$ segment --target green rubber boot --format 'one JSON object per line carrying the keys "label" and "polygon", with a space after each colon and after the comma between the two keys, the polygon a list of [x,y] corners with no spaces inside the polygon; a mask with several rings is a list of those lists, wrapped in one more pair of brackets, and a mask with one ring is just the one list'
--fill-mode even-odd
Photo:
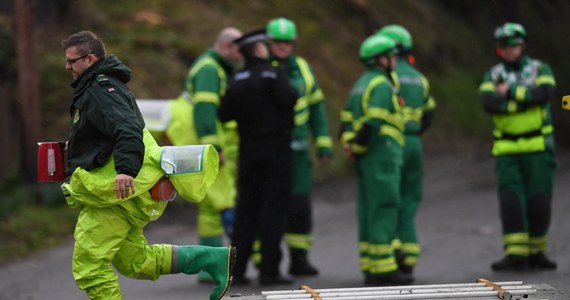
{"label": "green rubber boot", "polygon": [[222,298],[231,284],[234,265],[236,258],[236,248],[231,246],[225,247],[191,246],[179,246],[172,249],[174,250],[173,260],[173,266],[176,261],[176,268],[172,273],[181,272],[187,274],[196,274],[202,271],[209,273],[212,277],[216,285],[210,296],[210,300],[218,300]]}
{"label": "green rubber boot", "polygon": [[[220,247],[224,246],[222,241],[222,237],[220,236],[216,236],[212,237],[200,237],[199,245],[205,246],[216,247]],[[202,271],[198,273],[198,282],[203,283],[214,284],[214,280],[210,274],[204,271]]]}

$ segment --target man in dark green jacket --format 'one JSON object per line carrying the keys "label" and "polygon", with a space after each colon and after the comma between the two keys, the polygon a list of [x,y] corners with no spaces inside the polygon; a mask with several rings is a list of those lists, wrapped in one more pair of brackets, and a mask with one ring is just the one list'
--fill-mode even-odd
{"label": "man in dark green jacket", "polygon": [[526,52],[527,33],[523,26],[516,23],[506,23],[496,28],[495,35],[497,45],[496,52],[501,62],[487,71],[479,88],[480,96],[484,110],[491,115],[494,127],[492,153],[496,158],[496,171],[500,211],[503,230],[504,258],[492,264],[492,269],[496,271],[523,271],[530,268],[551,270],[556,268],[556,263],[546,257],[548,229],[550,223],[552,190],[555,169],[553,127],[550,101],[555,96],[555,80],[551,69],[548,64],[529,57]]}
{"label": "man in dark green jacket", "polygon": [[[229,286],[232,262],[235,258],[235,248],[227,247],[180,246],[164,244],[148,245],[142,229],[162,214],[167,202],[152,199],[148,191],[156,181],[145,185],[139,179],[145,175],[140,169],[148,163],[146,150],[158,146],[147,130],[133,94],[126,85],[131,77],[131,71],[114,55],[106,57],[104,43],[91,31],[80,31],[62,42],[66,57],[66,69],[72,73],[74,81],[71,85],[75,90],[70,110],[72,120],[67,152],[68,179],[61,187],[67,200],[72,207],[79,207],[80,211],[74,233],[75,242],[72,260],[72,270],[77,286],[84,291],[90,299],[118,300],[122,298],[117,275],[111,265],[122,274],[131,278],[156,280],[163,274],[183,273],[190,274],[206,271],[214,278],[216,285],[210,297],[211,300],[221,299]],[[158,180],[164,173],[160,170]],[[106,183],[93,188],[102,181]]]}

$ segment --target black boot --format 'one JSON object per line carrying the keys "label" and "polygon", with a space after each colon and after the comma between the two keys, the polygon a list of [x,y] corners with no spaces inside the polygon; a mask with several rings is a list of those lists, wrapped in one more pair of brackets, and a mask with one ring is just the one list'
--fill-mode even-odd
{"label": "black boot", "polygon": [[296,276],[314,276],[318,275],[318,270],[312,265],[309,263],[306,251],[302,250],[294,249],[290,249],[291,258],[291,262],[289,270],[289,274]]}
{"label": "black boot", "polygon": [[557,267],[557,263],[547,258],[545,254],[541,252],[536,254],[530,255],[529,260],[530,268],[540,270],[555,270]]}
{"label": "black boot", "polygon": [[372,275],[366,276],[365,283],[366,286],[382,286],[403,285],[408,285],[413,282],[413,278],[408,274],[404,274],[400,271],[396,271],[389,274],[383,275]]}
{"label": "black boot", "polygon": [[507,255],[502,259],[496,262],[491,265],[492,270],[497,271],[526,271],[530,269],[529,262],[528,258],[519,256]]}

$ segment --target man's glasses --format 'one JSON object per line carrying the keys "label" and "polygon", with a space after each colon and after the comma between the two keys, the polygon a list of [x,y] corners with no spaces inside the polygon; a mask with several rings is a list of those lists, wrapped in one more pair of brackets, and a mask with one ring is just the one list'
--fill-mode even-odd
{"label": "man's glasses", "polygon": [[80,57],[73,59],[67,59],[65,60],[67,64],[71,65],[77,61],[81,59],[85,58],[89,55],[94,53],[95,52],[91,52],[89,53],[84,55]]}

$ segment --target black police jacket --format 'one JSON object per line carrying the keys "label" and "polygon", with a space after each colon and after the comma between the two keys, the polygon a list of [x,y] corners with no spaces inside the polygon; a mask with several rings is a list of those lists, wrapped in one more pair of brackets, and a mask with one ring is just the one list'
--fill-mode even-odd
{"label": "black police jacket", "polygon": [[226,94],[222,99],[218,111],[218,116],[221,122],[236,120],[238,124],[238,132],[240,136],[240,156],[249,153],[257,153],[271,150],[284,149],[290,149],[291,138],[294,125],[294,106],[296,102],[297,96],[284,72],[272,66],[269,61],[260,59],[252,59],[247,61],[245,67],[230,80]]}

